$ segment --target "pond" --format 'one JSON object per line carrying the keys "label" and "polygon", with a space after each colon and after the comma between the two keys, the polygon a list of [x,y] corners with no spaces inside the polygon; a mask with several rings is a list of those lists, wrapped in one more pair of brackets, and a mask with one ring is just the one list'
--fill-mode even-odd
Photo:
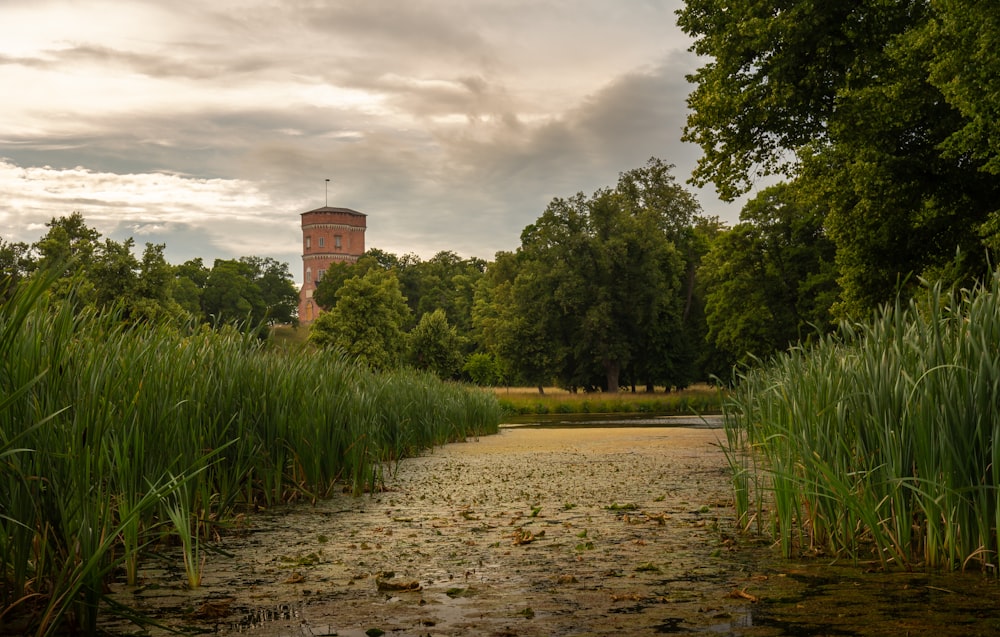
{"label": "pond", "polygon": [[[239,533],[225,535],[205,555],[203,587],[186,591],[180,558],[166,553],[164,563],[147,565],[137,589],[117,588],[114,594],[177,630],[263,637],[319,635],[608,635],[704,633],[754,636],[777,635],[995,634],[1000,628],[997,582],[982,575],[884,574],[849,565],[775,560],[772,551],[734,533],[726,464],[718,442],[723,432],[702,421],[694,425],[657,419],[656,425],[630,426],[617,422],[575,428],[514,422],[499,434],[444,447],[402,462],[381,493],[355,498],[341,493],[328,500],[285,507],[251,516]],[[122,622],[106,622],[105,628],[120,635],[136,631]]]}

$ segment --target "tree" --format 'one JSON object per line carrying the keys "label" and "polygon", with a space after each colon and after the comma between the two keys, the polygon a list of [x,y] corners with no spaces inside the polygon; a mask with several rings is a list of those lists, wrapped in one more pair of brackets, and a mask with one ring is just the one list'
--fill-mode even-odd
{"label": "tree", "polygon": [[34,261],[31,255],[31,249],[28,244],[21,242],[7,242],[0,238],[0,303],[6,301],[20,283],[28,277],[35,267]]}
{"label": "tree", "polygon": [[[493,262],[488,264],[482,278],[477,282],[472,310],[473,338],[485,352],[495,360],[499,367],[511,370],[518,380],[537,385],[542,392],[553,376],[554,345],[545,338],[544,327],[533,332],[528,328],[532,326],[538,327],[537,323],[529,324],[521,309],[522,305],[526,308],[532,305],[524,298],[520,299],[521,303],[515,301],[514,282],[520,269],[519,254],[501,251],[497,253]],[[523,293],[540,292],[523,285],[520,289]]]}
{"label": "tree", "polygon": [[486,270],[487,285],[479,290],[475,314],[476,327],[496,351],[527,378],[540,383],[555,377],[563,386],[588,388],[602,385],[610,392],[617,392],[622,378],[641,375],[648,385],[668,383],[682,366],[680,354],[687,293],[683,282],[687,280],[685,260],[669,235],[685,240],[698,207],[693,198],[673,182],[669,166],[653,158],[645,168],[623,174],[616,189],[602,189],[589,198],[580,193],[568,199],[555,198],[540,218],[522,231],[521,246],[513,257],[504,257],[500,274]]}
{"label": "tree", "polygon": [[[776,5],[755,0],[690,0],[679,13],[679,25],[696,39],[692,49],[710,60],[689,79],[695,84],[684,139],[700,144],[704,153],[692,179],[697,183],[714,182],[723,198],[731,199],[746,191],[760,175],[778,173],[798,178],[800,189],[823,194],[826,227],[836,246],[842,293],[840,314],[860,315],[899,292],[901,283],[953,260],[956,248],[969,256],[962,277],[975,277],[985,270],[981,235],[991,236],[1000,186],[990,174],[996,146],[991,146],[989,116],[997,108],[996,75],[980,90],[976,70],[967,70],[953,87],[949,74],[958,64],[970,69],[966,56],[971,28],[975,43],[996,42],[996,18],[978,15],[992,10],[959,0],[833,3],[801,1]],[[987,68],[997,69],[996,46],[978,56]]]}
{"label": "tree", "polygon": [[199,320],[204,320],[204,316],[201,299],[203,290],[207,282],[210,271],[199,257],[185,262],[172,268],[173,272],[173,278],[169,285],[169,293],[172,299],[185,311],[191,316]]}
{"label": "tree", "polygon": [[154,244],[147,242],[145,246],[139,266],[139,279],[137,283],[137,292],[140,297],[152,300],[160,304],[166,304],[170,299],[170,291],[172,275],[172,268],[166,260],[164,252],[166,248],[165,244]]}
{"label": "tree", "polygon": [[335,348],[366,363],[376,369],[390,369],[399,366],[403,354],[404,338],[404,326],[410,321],[410,311],[402,294],[394,273],[374,268],[361,277],[354,277],[344,282],[337,294],[337,303],[332,309],[321,313],[311,327],[310,340],[318,346]]}
{"label": "tree", "polygon": [[92,283],[82,276],[92,264],[101,236],[97,230],[87,226],[83,215],[78,211],[67,217],[53,218],[45,224],[50,230],[32,247],[39,254],[38,265],[40,269],[58,267],[62,269],[64,275],[50,288],[57,298],[64,298],[73,292],[78,303],[82,304],[93,303],[96,294]]}
{"label": "tree", "polygon": [[697,374],[697,349],[707,331],[696,284],[696,272],[702,257],[708,251],[709,236],[718,231],[719,220],[699,216],[700,208],[693,195],[677,184],[671,173],[673,166],[653,156],[643,167],[624,172],[620,175],[616,191],[623,201],[623,205],[633,216],[647,218],[655,234],[660,231],[676,249],[683,262],[681,278],[683,307],[680,318],[680,329],[667,323],[650,326],[649,339],[656,339],[657,344],[640,350],[636,355],[629,371],[634,383],[636,378],[645,378],[647,391],[652,391],[654,382],[680,386],[687,386]]}
{"label": "tree", "polygon": [[930,20],[917,36],[916,45],[929,49],[930,65],[930,81],[963,116],[963,125],[949,136],[943,146],[946,153],[956,158],[967,155],[977,162],[981,161],[983,170],[995,175],[1000,173],[1000,73],[1000,13],[991,4],[972,0],[935,0],[930,4],[934,10]]}
{"label": "tree", "polygon": [[834,261],[835,246],[823,230],[823,210],[802,200],[793,185],[783,184],[766,189],[745,205],[740,215],[741,223],[716,238],[699,272],[699,280],[706,290],[708,339],[727,356],[726,367],[738,362],[745,362],[752,356],[763,358],[804,339],[815,330],[827,331],[833,327],[833,317],[830,310],[838,291]]}
{"label": "tree", "polygon": [[237,324],[252,327],[262,324],[266,316],[266,307],[259,288],[254,281],[254,268],[250,264],[237,260],[216,259],[212,268],[206,279],[201,298],[203,315],[215,323]]}
{"label": "tree", "polygon": [[333,308],[337,301],[337,293],[345,281],[356,276],[362,276],[368,271],[375,268],[385,269],[380,263],[377,257],[371,255],[367,252],[354,263],[348,262],[335,262],[330,264],[325,271],[323,277],[318,282],[313,298],[319,307],[326,309]]}
{"label": "tree", "polygon": [[506,375],[502,361],[495,355],[483,352],[476,352],[469,356],[462,368],[463,373],[475,384],[479,386],[496,386],[505,383]]}
{"label": "tree", "polygon": [[249,256],[239,260],[248,266],[250,276],[260,293],[260,297],[264,310],[263,320],[272,325],[280,323],[292,323],[297,322],[296,314],[298,302],[298,295],[288,264],[280,262],[270,257]]}
{"label": "tree", "polygon": [[125,307],[137,300],[139,279],[138,277],[139,263],[132,251],[134,247],[134,240],[130,238],[120,242],[106,238],[95,250],[86,274],[95,291],[94,302],[98,307],[106,308],[118,303]]}
{"label": "tree", "polygon": [[423,315],[417,324],[407,335],[408,358],[411,365],[417,369],[430,371],[443,379],[451,379],[456,377],[462,366],[463,360],[464,339],[459,336],[455,328],[449,324],[444,310],[436,309]]}
{"label": "tree", "polygon": [[476,283],[482,275],[485,268],[485,261],[476,258],[464,259],[450,251],[440,251],[427,261],[416,261],[410,268],[412,288],[407,297],[414,314],[418,319],[425,314],[439,309],[443,310],[450,324],[454,326],[463,337],[468,336],[471,331],[471,311]]}

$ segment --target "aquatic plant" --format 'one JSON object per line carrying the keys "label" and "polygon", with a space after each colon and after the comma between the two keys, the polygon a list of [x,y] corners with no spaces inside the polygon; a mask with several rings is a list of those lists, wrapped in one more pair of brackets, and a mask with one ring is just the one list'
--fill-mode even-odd
{"label": "aquatic plant", "polygon": [[819,339],[815,346],[796,348],[740,375],[739,384],[724,406],[727,440],[726,451],[732,469],[737,505],[744,524],[773,535],[784,553],[818,551],[893,564],[964,568],[974,564],[995,571],[1000,543],[1000,296],[999,272],[987,282],[970,290],[945,292],[940,285],[929,285],[923,298],[886,307],[868,324],[843,324],[838,333]]}
{"label": "aquatic plant", "polygon": [[196,586],[201,575],[200,553],[205,543],[239,513],[277,503],[324,496],[343,480],[357,493],[378,489],[385,470],[402,457],[433,445],[497,431],[501,411],[493,395],[415,372],[377,374],[338,355],[266,347],[251,331],[131,324],[115,313],[75,313],[71,302],[51,303],[45,290],[51,282],[43,274],[20,288],[0,308],[0,624],[43,636],[70,628],[93,635],[101,611],[130,613],[111,602],[104,592],[115,581],[134,586],[142,562],[159,543],[181,544],[189,586]]}

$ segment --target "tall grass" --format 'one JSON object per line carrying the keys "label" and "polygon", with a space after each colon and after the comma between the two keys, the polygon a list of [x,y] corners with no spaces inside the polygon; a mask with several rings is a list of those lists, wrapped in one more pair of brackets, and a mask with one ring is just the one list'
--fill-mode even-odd
{"label": "tall grass", "polygon": [[745,524],[773,535],[785,554],[813,551],[877,560],[883,564],[996,570],[1000,540],[1000,292],[1000,273],[986,284],[949,294],[932,285],[921,299],[886,307],[869,325],[842,325],[840,332],[807,349],[796,349],[744,374],[725,407],[728,456],[732,465],[737,504]]}
{"label": "tall grass", "polygon": [[112,581],[134,585],[139,566],[158,542],[182,544],[189,586],[197,586],[201,573],[198,555],[209,538],[242,511],[297,499],[322,497],[344,480],[356,494],[378,488],[386,466],[425,447],[496,431],[501,410],[491,394],[439,381],[433,376],[407,371],[378,375],[337,355],[270,347],[240,332],[125,325],[116,314],[74,314],[69,304],[49,304],[44,277],[39,277],[0,307],[0,624],[26,634],[48,635],[67,628],[93,635],[99,614],[111,608],[104,592]]}
{"label": "tall grass", "polygon": [[504,413],[510,415],[559,414],[671,414],[718,413],[721,409],[722,393],[719,388],[706,385],[700,385],[670,392],[649,393],[645,392],[633,393],[628,392],[610,393],[573,393],[553,388],[547,389],[545,395],[532,388],[520,388],[512,390],[501,388],[494,389]]}

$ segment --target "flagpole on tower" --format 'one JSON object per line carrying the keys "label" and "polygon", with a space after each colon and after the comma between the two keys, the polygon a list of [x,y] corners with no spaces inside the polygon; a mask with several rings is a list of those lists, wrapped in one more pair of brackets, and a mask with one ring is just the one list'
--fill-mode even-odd
{"label": "flagpole on tower", "polygon": [[325,183],[326,188],[325,193],[325,206],[329,207],[328,206],[328,188],[330,180],[328,177],[327,179],[325,179],[326,185]]}

